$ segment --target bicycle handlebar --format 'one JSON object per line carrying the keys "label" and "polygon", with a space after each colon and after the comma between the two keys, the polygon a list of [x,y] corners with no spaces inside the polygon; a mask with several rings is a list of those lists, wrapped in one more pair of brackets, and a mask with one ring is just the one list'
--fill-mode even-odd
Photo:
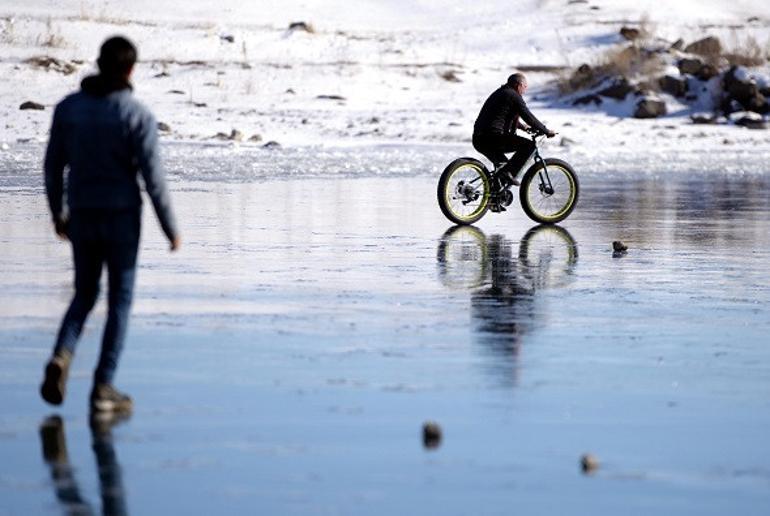
{"label": "bicycle handlebar", "polygon": [[[527,133],[531,135],[533,139],[536,138],[543,136],[548,136],[548,133],[543,132],[539,130],[530,128],[526,128],[528,129],[524,129]],[[554,136],[559,133],[554,132],[553,134]]]}

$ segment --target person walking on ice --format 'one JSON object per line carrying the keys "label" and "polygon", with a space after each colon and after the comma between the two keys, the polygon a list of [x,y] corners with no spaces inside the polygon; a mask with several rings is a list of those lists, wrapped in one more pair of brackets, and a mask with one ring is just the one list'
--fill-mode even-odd
{"label": "person walking on ice", "polygon": [[[46,192],[56,234],[71,242],[73,254],[75,294],[62,321],[40,391],[43,399],[53,405],[60,405],[65,397],[67,376],[79,336],[98,296],[102,268],[106,264],[108,281],[108,313],[90,396],[90,408],[94,412],[131,411],[132,399],[114,387],[113,382],[127,330],[136,272],[141,220],[140,174],[162,228],[173,252],[180,247],[180,239],[159,157],[157,123],[151,112],[133,97],[130,79],[137,57],[136,47],[124,37],[116,36],[106,40],[101,47],[97,62],[100,73],[84,78],[79,92],[68,95],[55,108],[44,164]],[[66,184],[66,206],[64,200],[64,169],[68,169]]]}

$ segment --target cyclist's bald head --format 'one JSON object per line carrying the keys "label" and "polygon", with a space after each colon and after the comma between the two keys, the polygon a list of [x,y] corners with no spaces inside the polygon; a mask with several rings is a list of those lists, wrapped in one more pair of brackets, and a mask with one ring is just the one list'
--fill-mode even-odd
{"label": "cyclist's bald head", "polygon": [[524,74],[520,73],[514,73],[508,77],[507,84],[512,87],[517,88],[522,85],[527,85],[527,80]]}

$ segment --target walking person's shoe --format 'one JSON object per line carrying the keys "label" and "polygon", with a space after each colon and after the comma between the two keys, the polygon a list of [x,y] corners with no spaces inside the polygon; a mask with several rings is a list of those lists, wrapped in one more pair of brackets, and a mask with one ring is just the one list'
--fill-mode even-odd
{"label": "walking person's shoe", "polygon": [[132,399],[127,395],[117,390],[112,384],[100,383],[96,383],[91,391],[90,400],[90,405],[92,413],[107,412],[131,412],[133,405]]}
{"label": "walking person's shoe", "polygon": [[130,411],[117,412],[113,411],[100,411],[102,412],[91,411],[89,418],[89,424],[93,437],[103,439],[111,437],[111,432],[112,428],[130,419],[131,415]]}
{"label": "walking person's shoe", "polygon": [[61,417],[57,415],[53,415],[46,418],[42,423],[39,429],[44,460],[50,464],[68,464],[68,457],[64,432],[63,421]]}
{"label": "walking person's shoe", "polygon": [[66,384],[69,367],[72,359],[72,355],[69,351],[63,350],[53,355],[46,366],[45,371],[45,377],[40,389],[41,397],[47,402],[53,405],[59,405],[63,402],[66,391]]}

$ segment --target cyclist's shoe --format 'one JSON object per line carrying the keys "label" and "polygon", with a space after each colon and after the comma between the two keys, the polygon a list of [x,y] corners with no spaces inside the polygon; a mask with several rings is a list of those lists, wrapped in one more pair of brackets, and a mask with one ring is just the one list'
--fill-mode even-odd
{"label": "cyclist's shoe", "polygon": [[100,383],[95,383],[91,392],[90,399],[90,404],[92,413],[107,412],[131,412],[133,405],[132,399],[127,395],[117,390],[112,384]]}
{"label": "cyclist's shoe", "polygon": [[512,186],[518,186],[520,185],[520,181],[513,175],[509,172],[504,172],[503,175],[503,180],[505,184],[506,188],[508,188]]}
{"label": "cyclist's shoe", "polygon": [[506,162],[496,163],[494,165],[494,173],[498,175],[503,188],[508,188],[512,186],[519,186],[520,184],[519,180],[517,180],[515,176],[518,175],[518,170],[515,174],[507,170],[503,170],[508,163],[507,160]]}
{"label": "cyclist's shoe", "polygon": [[490,211],[497,213],[506,211],[506,207],[496,202],[490,204]]}
{"label": "cyclist's shoe", "polygon": [[40,389],[41,397],[47,402],[53,405],[59,405],[63,402],[66,391],[66,383],[70,364],[72,359],[72,355],[69,351],[61,350],[53,355],[46,366],[45,371],[45,377]]}

